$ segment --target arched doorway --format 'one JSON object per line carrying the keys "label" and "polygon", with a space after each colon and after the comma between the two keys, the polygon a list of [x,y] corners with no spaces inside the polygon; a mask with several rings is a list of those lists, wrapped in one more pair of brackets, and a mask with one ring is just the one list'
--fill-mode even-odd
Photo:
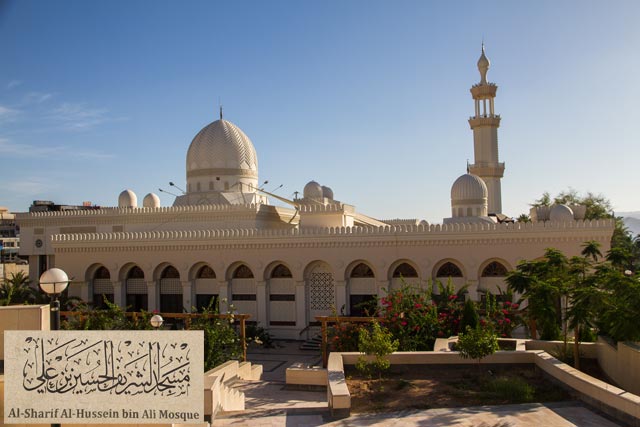
{"label": "arched doorway", "polygon": [[205,308],[217,309],[218,295],[218,291],[215,271],[209,265],[204,265],[199,267],[196,273],[195,277],[196,307],[198,312],[200,312]]}
{"label": "arched doorway", "polygon": [[500,261],[491,261],[482,268],[480,276],[479,289],[482,293],[481,298],[482,301],[486,296],[486,291],[496,295],[497,301],[502,299],[501,291],[506,291],[507,287],[505,280],[509,269]]}
{"label": "arched doorway", "polygon": [[164,313],[180,313],[184,312],[183,305],[182,287],[180,280],[180,275],[176,268],[170,265],[162,270],[160,277],[160,311]]}
{"label": "arched doorway", "polygon": [[231,299],[232,303],[235,307],[237,313],[244,314],[250,314],[251,317],[248,323],[256,323],[257,319],[257,309],[256,286],[253,272],[246,264],[240,264],[233,270],[231,278]]}
{"label": "arched doorway", "polygon": [[395,290],[402,288],[404,286],[419,286],[419,279],[418,274],[416,268],[407,262],[401,262],[392,270],[391,288]]}
{"label": "arched doorway", "polygon": [[[457,263],[450,261],[446,261],[437,268],[435,275],[435,280],[445,287],[450,281],[456,291],[460,290],[465,284],[464,276],[462,270]],[[436,283],[433,290],[436,293],[441,293],[438,284]]]}
{"label": "arched doorway", "polygon": [[377,307],[377,293],[374,273],[370,266],[363,262],[360,262],[353,267],[349,274],[349,282],[348,286],[349,292],[349,314],[352,316],[373,316]]}
{"label": "arched doorway", "polygon": [[286,326],[296,326],[296,311],[295,286],[290,269],[283,264],[277,264],[270,273],[268,286],[269,292],[269,325],[277,327]]}
{"label": "arched doorway", "polygon": [[100,266],[95,272],[92,279],[92,295],[93,307],[96,309],[106,309],[107,305],[105,299],[110,303],[114,303],[114,288],[110,276],[109,270],[105,266]]}
{"label": "arched doorway", "polygon": [[127,310],[136,312],[143,310],[148,310],[148,288],[145,280],[144,273],[138,266],[133,266],[127,273],[125,284],[126,302]]}

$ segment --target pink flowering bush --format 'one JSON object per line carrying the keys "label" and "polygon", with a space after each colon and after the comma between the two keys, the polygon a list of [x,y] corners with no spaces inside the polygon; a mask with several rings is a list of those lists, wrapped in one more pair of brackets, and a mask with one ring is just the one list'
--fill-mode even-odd
{"label": "pink flowering bush", "polygon": [[386,297],[381,298],[380,302],[381,306],[380,312],[381,322],[392,334],[394,339],[398,339],[400,351],[409,351],[432,350],[438,328],[437,309],[431,298],[431,293],[418,288],[405,286],[400,289],[390,291]]}
{"label": "pink flowering bush", "polygon": [[[440,285],[440,293],[434,296],[430,291],[415,287],[405,286],[399,289],[389,291],[387,295],[379,300],[378,317],[380,324],[386,328],[399,343],[399,351],[432,351],[435,339],[458,335],[461,331],[464,303],[464,289],[456,291],[453,285],[450,283],[446,285]],[[482,303],[475,303],[481,316],[479,323],[480,327],[491,330],[499,337],[511,337],[512,331],[520,324],[519,305],[510,301],[497,302],[493,295],[487,294],[486,302]],[[340,322],[328,330],[328,339],[330,347],[333,351],[358,351],[358,339],[360,328],[370,328],[370,324],[362,323]]]}

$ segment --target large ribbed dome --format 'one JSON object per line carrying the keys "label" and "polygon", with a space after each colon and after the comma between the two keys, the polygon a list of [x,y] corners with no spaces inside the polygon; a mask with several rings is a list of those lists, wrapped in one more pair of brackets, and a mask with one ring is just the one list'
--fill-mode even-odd
{"label": "large ribbed dome", "polygon": [[255,149],[251,141],[243,131],[231,122],[221,119],[211,123],[203,128],[194,138],[188,150],[186,163],[187,177],[207,175],[213,176],[224,175],[232,175],[258,178],[258,163]]}
{"label": "large ribbed dome", "polygon": [[479,177],[475,175],[467,173],[459,177],[452,186],[451,191],[451,197],[452,201],[460,202],[461,201],[475,201],[486,200],[488,196],[488,191],[485,182]]}

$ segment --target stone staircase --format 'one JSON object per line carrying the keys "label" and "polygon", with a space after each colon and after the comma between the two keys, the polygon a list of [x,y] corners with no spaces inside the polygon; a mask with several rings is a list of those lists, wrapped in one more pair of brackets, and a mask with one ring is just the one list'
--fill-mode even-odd
{"label": "stone staircase", "polygon": [[321,351],[322,339],[321,335],[319,334],[313,336],[309,339],[303,342],[300,346],[300,350],[304,350],[320,352]]}

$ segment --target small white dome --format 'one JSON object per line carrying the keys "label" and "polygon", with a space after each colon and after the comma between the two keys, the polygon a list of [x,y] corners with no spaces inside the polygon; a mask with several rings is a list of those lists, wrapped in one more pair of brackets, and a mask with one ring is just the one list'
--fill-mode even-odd
{"label": "small white dome", "polygon": [[149,193],[144,197],[143,202],[143,207],[148,208],[159,208],[160,206],[160,201],[159,197],[155,194],[153,193]]}
{"label": "small white dome", "polygon": [[467,173],[459,177],[452,186],[451,191],[451,196],[452,202],[473,201],[482,202],[483,198],[485,202],[488,197],[488,191],[485,182],[479,177],[475,175]]}
{"label": "small white dome", "polygon": [[304,198],[308,198],[319,199],[323,198],[323,189],[320,184],[315,181],[311,181],[304,186],[303,194]]}
{"label": "small white dome", "polygon": [[557,222],[568,222],[574,220],[574,215],[572,210],[568,205],[557,204],[552,206],[549,216],[550,221]]}
{"label": "small white dome", "polygon": [[333,200],[334,196],[333,192],[331,188],[326,186],[325,186],[320,187],[322,188],[323,197],[328,199]]}
{"label": "small white dome", "polygon": [[118,207],[123,208],[137,208],[137,197],[135,193],[131,190],[128,189],[121,192],[118,198]]}

